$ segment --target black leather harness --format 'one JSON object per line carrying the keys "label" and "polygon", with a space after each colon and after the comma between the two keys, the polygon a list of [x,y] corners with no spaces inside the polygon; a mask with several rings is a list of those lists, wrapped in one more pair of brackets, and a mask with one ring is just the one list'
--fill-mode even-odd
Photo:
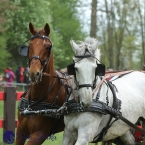
{"label": "black leather harness", "polygon": [[[113,115],[114,114],[121,114],[121,112],[119,111],[121,108],[121,101],[117,98],[116,93],[116,89],[114,85],[110,82],[107,83],[112,92],[113,96],[113,103],[112,107],[108,106],[108,102],[104,103],[106,102],[99,101],[101,86],[97,94],[95,99],[92,99],[92,101],[89,107],[87,108],[85,108],[79,103],[75,100],[70,100],[64,104],[62,108],[64,109],[59,109],[62,114],[65,115],[72,113],[81,112],[95,112],[100,113],[104,115],[110,114],[111,111]],[[93,142],[92,143],[101,141],[107,132],[107,131],[111,126],[110,124],[113,117],[115,117],[111,115],[109,120],[106,126],[107,127],[104,127],[101,133],[95,137]]]}
{"label": "black leather harness", "polygon": [[[62,73],[62,76],[64,77],[60,77],[60,75],[56,70],[56,74],[57,74],[55,79],[54,80],[52,84],[45,95],[46,96],[41,97],[40,99],[36,101],[32,101],[29,94],[28,95],[28,99],[25,98],[25,96],[28,92],[28,90],[22,94],[21,98],[18,105],[18,110],[20,110],[21,115],[24,115],[26,117],[32,117],[30,116],[35,114],[31,112],[35,112],[38,111],[43,110],[42,112],[44,112],[44,110],[46,110],[51,109],[51,110],[55,109],[56,110],[60,108],[60,107],[62,107],[57,105],[57,101],[58,99],[63,86],[64,86],[67,93],[65,94],[67,94],[65,98],[64,102],[67,101],[71,93],[71,88],[68,82],[66,83],[63,82],[63,78],[64,80],[67,76],[66,74]],[[56,79],[60,79],[60,84],[61,84],[58,92],[52,103],[43,102],[43,101],[47,96],[48,98],[48,96],[55,84],[56,80]],[[47,116],[51,116],[51,117],[58,118],[58,116],[56,117],[56,114],[50,115],[50,113],[47,113]],[[44,114],[44,113],[41,114],[41,115]]]}
{"label": "black leather harness", "polygon": [[[103,137],[106,135],[107,131],[111,126],[113,123],[119,119],[120,119],[130,126],[139,131],[145,134],[145,130],[138,127],[134,124],[122,116],[122,113],[120,112],[121,106],[121,101],[117,98],[116,93],[116,88],[112,83],[108,81],[107,83],[113,94],[113,103],[112,107],[107,105],[109,104],[108,103],[106,99],[106,103],[101,101],[99,101],[99,95],[98,95],[100,91],[97,93],[96,98],[97,99],[93,99],[89,107],[87,108],[83,108],[83,106],[75,100],[74,99],[64,103],[64,105],[59,109],[58,109],[61,113],[62,115],[66,115],[71,113],[82,112],[95,112],[100,113],[104,115],[110,114],[110,118],[107,124],[106,123],[106,127],[103,128],[100,134],[99,134],[95,137],[94,138],[92,143],[93,143],[97,142],[102,141]],[[114,117],[115,119],[111,124],[111,121]]]}
{"label": "black leather harness", "polygon": [[[135,129],[145,134],[145,132],[143,129],[139,128],[121,115],[123,114],[120,112],[121,106],[121,101],[117,98],[116,93],[117,90],[115,86],[109,81],[107,81],[106,85],[108,85],[112,92],[113,96],[113,103],[112,107],[110,106],[108,106],[109,101],[106,97],[106,103],[101,101],[99,101],[101,86],[97,94],[95,99],[93,99],[89,107],[87,108],[85,108],[79,103],[74,99],[72,100],[68,100],[69,97],[68,96],[63,105],[64,106],[51,105],[56,103],[51,103],[40,102],[36,105],[31,108],[33,110],[26,110],[24,109],[28,107],[28,100],[22,97],[17,108],[23,112],[23,115],[29,116],[34,115],[45,115],[47,116],[56,118],[61,119],[63,120],[63,116],[71,113],[84,112],[93,112],[100,113],[104,115],[110,114],[110,118],[108,122],[104,128],[102,129],[101,133],[97,135],[94,139],[92,143],[101,141],[105,135],[106,135],[107,131],[116,120],[120,119]],[[115,120],[111,123],[111,121],[114,116]],[[30,101],[31,104],[35,103],[35,101]],[[25,110],[26,112],[23,111]]]}
{"label": "black leather harness", "polygon": [[[31,107],[31,109],[37,111],[37,110],[52,109],[58,109],[61,107],[59,106],[54,103],[39,102],[38,104]],[[19,110],[22,111],[23,111],[28,108],[28,99],[27,99],[23,97],[22,97],[19,102],[18,107]],[[30,104],[33,104],[37,101],[30,101],[29,99]]]}

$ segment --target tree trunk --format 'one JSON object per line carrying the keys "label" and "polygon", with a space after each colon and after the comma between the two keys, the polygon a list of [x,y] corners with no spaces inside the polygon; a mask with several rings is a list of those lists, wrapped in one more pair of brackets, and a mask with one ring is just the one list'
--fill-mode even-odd
{"label": "tree trunk", "polygon": [[97,0],[92,0],[91,8],[92,6],[91,13],[91,24],[90,33],[90,37],[92,37],[96,38],[97,28]]}
{"label": "tree trunk", "polygon": [[108,45],[108,53],[109,61],[110,65],[109,66],[110,68],[114,68],[113,61],[113,57],[112,56],[114,55],[113,46],[113,40],[112,42],[113,36],[113,14],[112,16],[113,12],[113,5],[112,7],[113,3],[112,5],[112,0],[111,1],[111,7],[109,11],[108,5],[108,1],[106,0],[105,1],[106,14],[107,18],[107,31],[108,37],[107,41]]}
{"label": "tree trunk", "polygon": [[[140,23],[141,31],[142,45],[142,51],[141,64],[141,68],[145,62],[145,51],[144,53],[145,49],[145,41],[144,43],[145,39],[144,41],[145,37],[144,34],[145,36],[144,32],[145,34],[144,30],[143,25],[143,18],[141,12],[139,0],[138,1],[138,10],[140,18]],[[145,14],[145,9],[144,12]],[[145,4],[144,3],[144,5],[145,5]],[[145,17],[145,16],[144,15],[144,17]],[[144,25],[145,25],[145,24],[144,23]]]}

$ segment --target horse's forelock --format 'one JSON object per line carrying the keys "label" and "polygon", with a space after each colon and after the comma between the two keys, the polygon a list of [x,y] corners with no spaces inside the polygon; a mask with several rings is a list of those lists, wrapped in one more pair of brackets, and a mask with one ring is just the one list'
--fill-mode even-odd
{"label": "horse's forelock", "polygon": [[[99,60],[100,58],[100,54],[101,56],[100,49],[98,49],[98,40],[94,38],[88,37],[86,37],[83,43],[83,41],[75,41],[75,43],[80,49],[76,51],[76,54],[74,55],[84,55],[86,47],[88,48],[90,52],[94,54]],[[87,52],[86,54],[88,54]]]}
{"label": "horse's forelock", "polygon": [[93,44],[97,41],[99,41],[97,39],[90,37],[86,37],[84,41],[86,43],[92,45]]}
{"label": "horse's forelock", "polygon": [[98,40],[95,38],[90,37],[86,37],[84,41],[87,46],[88,44],[88,48],[89,47],[91,52],[95,55],[96,58],[100,59],[100,54],[101,56],[100,49],[98,47]]}
{"label": "horse's forelock", "polygon": [[[95,45],[96,49],[98,46],[98,40],[94,38],[88,37],[87,37],[84,42],[91,47],[92,47]],[[92,49],[93,49],[94,48],[92,48]]]}
{"label": "horse's forelock", "polygon": [[45,31],[46,30],[42,29],[38,31],[40,34],[41,35],[45,35]]}

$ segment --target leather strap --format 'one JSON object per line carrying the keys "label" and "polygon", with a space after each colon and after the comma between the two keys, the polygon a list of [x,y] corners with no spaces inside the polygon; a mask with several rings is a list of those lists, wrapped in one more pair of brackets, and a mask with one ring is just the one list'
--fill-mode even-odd
{"label": "leather strap", "polygon": [[78,86],[80,87],[78,89],[85,87],[88,87],[86,88],[91,87],[92,89],[92,85],[90,84],[83,84]]}
{"label": "leather strap", "polygon": [[119,118],[120,119],[133,128],[134,128],[140,132],[144,134],[145,134],[145,130],[138,127],[124,117],[123,117],[121,113],[115,110],[115,109],[108,106],[105,107],[107,108],[105,108],[108,113],[116,118]]}
{"label": "leather strap", "polygon": [[43,74],[44,76],[53,77],[66,80],[72,79],[72,77],[70,76],[62,77],[54,75],[49,74],[45,72]]}
{"label": "leather strap", "polygon": [[103,77],[103,78],[94,90],[93,89],[92,98],[94,95],[96,91],[97,93],[97,91],[100,87],[104,81],[105,79],[106,81],[106,77]]}
{"label": "leather strap", "polygon": [[105,75],[106,80],[107,78],[121,75],[130,73],[134,71],[135,70],[128,70],[130,71],[126,71],[113,73],[110,72]]}
{"label": "leather strap", "polygon": [[[110,77],[118,76],[121,75],[130,73],[134,71],[135,70],[129,70],[131,71],[126,71],[114,73],[110,73],[106,74],[97,86],[93,91],[92,98],[94,95],[96,91],[97,93],[97,91],[105,80]],[[141,71],[141,72],[145,72],[145,71]]]}

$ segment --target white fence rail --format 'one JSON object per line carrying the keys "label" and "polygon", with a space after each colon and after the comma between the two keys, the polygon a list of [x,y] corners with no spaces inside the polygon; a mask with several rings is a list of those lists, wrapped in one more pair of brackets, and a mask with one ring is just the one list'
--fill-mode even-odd
{"label": "white fence rail", "polygon": [[1,81],[0,84],[0,91],[3,91],[4,89],[4,87],[9,86],[17,87],[15,88],[19,91],[25,91],[25,87],[29,85],[24,83],[19,83],[11,82],[13,83],[9,82]]}

